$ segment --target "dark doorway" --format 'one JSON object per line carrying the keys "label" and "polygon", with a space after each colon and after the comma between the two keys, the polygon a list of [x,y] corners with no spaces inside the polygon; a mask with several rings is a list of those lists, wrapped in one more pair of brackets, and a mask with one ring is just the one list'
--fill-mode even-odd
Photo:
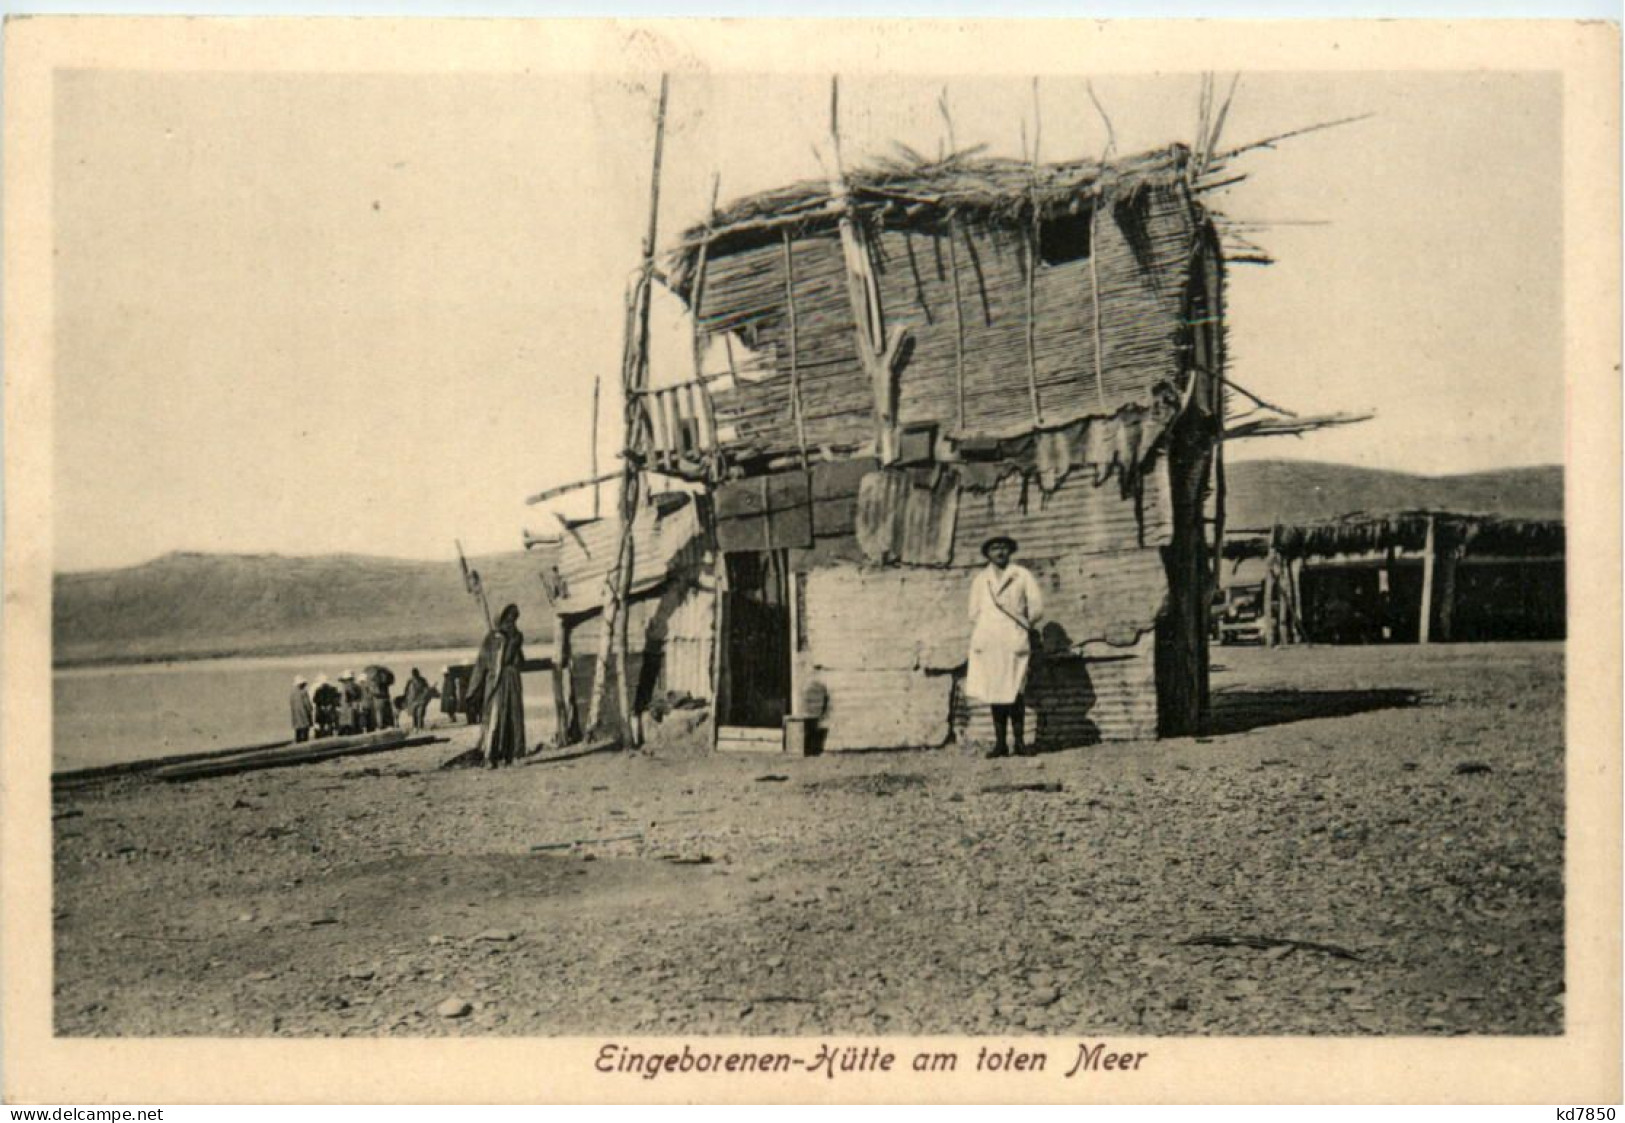
{"label": "dark doorway", "polygon": [[779,728],[790,710],[791,640],[788,564],[785,550],[726,553],[727,581],[724,609],[727,631],[728,686],[723,725]]}

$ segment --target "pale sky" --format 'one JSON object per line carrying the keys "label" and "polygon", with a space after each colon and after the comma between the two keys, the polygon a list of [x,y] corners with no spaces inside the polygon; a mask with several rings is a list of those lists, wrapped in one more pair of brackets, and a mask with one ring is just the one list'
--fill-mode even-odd
{"label": "pale sky", "polygon": [[[591,506],[586,492],[543,509],[523,506],[525,494],[587,475],[592,379],[605,379],[601,450],[616,448],[623,295],[646,221],[654,91],[634,81],[523,75],[321,75],[75,71],[57,75],[55,127],[56,330],[55,543],[58,570],[124,565],[176,549],[449,557],[454,537],[473,553],[518,549],[522,527],[551,534],[554,510],[578,516]],[[1224,135],[1234,145],[1328,119],[1372,112],[1368,121],[1292,140],[1237,162],[1250,179],[1207,200],[1235,217],[1289,223],[1257,235],[1278,263],[1230,271],[1231,377],[1300,413],[1375,408],[1378,420],[1340,431],[1231,444],[1230,458],[1301,457],[1436,474],[1562,461],[1564,447],[1561,260],[1561,87],[1556,74],[1244,74]],[[674,77],[660,216],[662,244],[705,213],[714,172],[724,199],[821,174],[829,90],[826,78],[714,78]],[[1023,118],[1033,133],[1028,79],[850,80],[841,87],[846,159],[887,152],[893,139],[935,154],[944,134],[936,98],[946,84],[958,143],[1019,156]],[[1123,153],[1192,137],[1199,78],[1192,73],[1097,79]],[[1042,159],[1099,154],[1105,133],[1079,78],[1040,78]]]}

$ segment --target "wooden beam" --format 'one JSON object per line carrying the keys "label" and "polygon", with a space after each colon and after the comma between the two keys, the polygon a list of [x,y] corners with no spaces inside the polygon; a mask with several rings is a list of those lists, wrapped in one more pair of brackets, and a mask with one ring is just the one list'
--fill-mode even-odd
{"label": "wooden beam", "polygon": [[1438,642],[1450,642],[1453,637],[1453,621],[1455,602],[1455,589],[1457,569],[1460,559],[1460,546],[1454,546],[1440,552],[1437,563],[1439,570],[1438,582],[1439,622],[1437,636]]}
{"label": "wooden beam", "polygon": [[946,228],[949,253],[950,276],[952,289],[955,335],[955,369],[958,430],[962,432],[966,427],[964,328],[959,271],[956,244],[957,219],[950,214]]}
{"label": "wooden beam", "polygon": [[1277,570],[1279,558],[1272,541],[1270,552],[1267,559],[1263,595],[1264,640],[1266,647],[1273,648],[1276,644],[1278,636],[1277,632],[1275,603],[1277,592]]}
{"label": "wooden beam", "polygon": [[785,283],[789,355],[791,408],[795,427],[801,468],[807,470],[807,444],[798,359],[798,320],[795,293],[795,277],[793,243],[790,232],[787,228],[782,235],[782,248]]}
{"label": "wooden beam", "polygon": [[592,404],[590,446],[590,475],[593,481],[593,515],[595,519],[601,517],[601,490],[599,485],[603,478],[600,476],[598,454],[598,436],[600,408],[601,376],[595,375]]}
{"label": "wooden beam", "polygon": [[596,474],[590,478],[556,486],[531,495],[525,501],[527,505],[535,505],[566,494],[589,487],[595,487],[594,519],[599,517],[596,499],[596,485],[619,478],[622,473],[618,470],[614,472]]}
{"label": "wooden beam", "polygon": [[598,724],[610,661],[613,666],[623,745],[637,746],[641,740],[639,724],[631,710],[633,702],[628,680],[628,601],[635,569],[634,528],[640,502],[641,475],[637,467],[647,450],[650,425],[647,406],[640,395],[647,389],[650,304],[658,226],[660,185],[669,83],[663,73],[656,115],[648,222],[642,246],[641,268],[630,295],[623,353],[622,380],[625,411],[624,463],[618,507],[620,522],[616,561],[610,586],[610,600],[605,617],[605,632],[592,705],[592,725]]}
{"label": "wooden beam", "polygon": [[907,329],[886,333],[878,281],[874,276],[866,234],[844,175],[839,128],[839,103],[838,78],[832,78],[830,124],[832,145],[835,164],[830,185],[832,201],[836,204],[849,300],[853,316],[859,356],[870,378],[876,426],[876,450],[883,464],[894,462],[897,455],[897,431],[895,409],[901,354],[908,337]]}
{"label": "wooden beam", "polygon": [[1431,625],[1431,613],[1433,598],[1436,562],[1436,537],[1435,518],[1430,514],[1427,519],[1423,558],[1422,586],[1420,600],[1418,631],[1418,643],[1425,644],[1430,643]]}
{"label": "wooden beam", "polygon": [[1392,575],[1394,570],[1395,554],[1393,547],[1388,547],[1385,552],[1383,566],[1378,572],[1379,608],[1381,615],[1381,636],[1384,641],[1392,640],[1391,612],[1392,590]]}
{"label": "wooden beam", "polygon": [[559,746],[573,744],[580,738],[579,720],[573,674],[570,636],[571,626],[563,615],[555,615],[554,622],[553,676],[556,731]]}

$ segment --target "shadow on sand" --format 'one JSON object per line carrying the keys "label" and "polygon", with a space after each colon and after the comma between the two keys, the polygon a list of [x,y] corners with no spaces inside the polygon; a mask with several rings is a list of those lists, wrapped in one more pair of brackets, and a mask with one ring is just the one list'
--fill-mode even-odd
{"label": "shadow on sand", "polygon": [[1216,692],[1212,695],[1206,735],[1217,736],[1239,733],[1265,727],[1319,718],[1342,717],[1378,710],[1415,707],[1421,703],[1421,692],[1405,689],[1369,689],[1361,690],[1299,691],[1291,690],[1241,691]]}

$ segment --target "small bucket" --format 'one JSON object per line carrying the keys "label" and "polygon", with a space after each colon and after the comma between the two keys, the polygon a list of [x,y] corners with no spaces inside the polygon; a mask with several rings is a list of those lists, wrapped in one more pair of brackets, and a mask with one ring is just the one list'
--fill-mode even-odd
{"label": "small bucket", "polygon": [[784,717],[784,751],[791,756],[814,756],[817,733],[817,718],[812,716],[797,716],[793,715]]}

